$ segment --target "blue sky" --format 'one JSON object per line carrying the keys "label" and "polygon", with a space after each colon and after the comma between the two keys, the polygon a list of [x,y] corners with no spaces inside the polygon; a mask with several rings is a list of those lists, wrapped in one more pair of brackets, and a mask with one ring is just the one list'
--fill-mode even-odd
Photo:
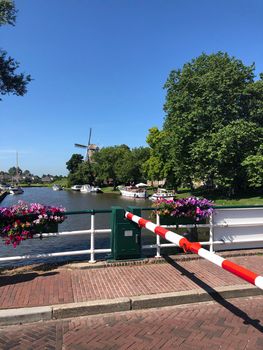
{"label": "blue sky", "polygon": [[18,11],[16,27],[6,26],[0,27],[0,47],[4,49],[21,64],[21,71],[31,74],[34,80],[28,85],[28,92],[24,97],[4,96],[0,106],[0,170],[6,171],[16,163],[16,150],[19,155],[19,165],[22,170],[28,169],[35,174],[67,174],[65,163],[73,153],[83,153],[80,149],[74,148],[74,143],[84,143],[88,141],[89,128],[92,127],[92,141],[101,147],[122,144],[132,147],[146,146],[146,138],[149,128],[153,126],[161,127],[164,119],[163,105],[165,97],[163,86],[171,70],[177,68],[204,52],[208,54],[219,51],[224,51],[240,59],[247,65],[256,63],[256,74],[263,72],[262,24],[263,2],[259,0],[93,0],[17,0],[16,4]]}

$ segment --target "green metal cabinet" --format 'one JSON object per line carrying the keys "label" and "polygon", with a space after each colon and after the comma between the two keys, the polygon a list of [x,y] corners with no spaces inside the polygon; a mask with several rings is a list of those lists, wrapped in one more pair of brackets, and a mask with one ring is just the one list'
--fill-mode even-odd
{"label": "green metal cabinet", "polygon": [[[125,210],[120,207],[112,207],[111,230],[112,230],[111,237],[111,247],[112,253],[110,258],[116,260],[136,259],[141,258],[141,230],[137,224],[125,218]],[[129,208],[128,210],[136,215],[140,215],[140,209],[136,208]]]}

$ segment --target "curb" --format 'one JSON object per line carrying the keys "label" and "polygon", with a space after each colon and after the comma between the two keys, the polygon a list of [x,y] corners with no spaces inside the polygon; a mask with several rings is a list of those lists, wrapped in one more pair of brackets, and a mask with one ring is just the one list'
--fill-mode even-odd
{"label": "curb", "polygon": [[114,299],[87,301],[89,302],[72,303],[38,307],[10,309],[4,309],[0,310],[0,326],[4,326],[50,320],[55,320],[75,317],[126,311],[139,310],[169,306],[211,301],[215,301],[222,302],[226,299],[263,295],[261,290],[251,285],[236,285],[220,287],[214,289],[210,288],[205,291],[197,289],[186,291],[128,297]]}

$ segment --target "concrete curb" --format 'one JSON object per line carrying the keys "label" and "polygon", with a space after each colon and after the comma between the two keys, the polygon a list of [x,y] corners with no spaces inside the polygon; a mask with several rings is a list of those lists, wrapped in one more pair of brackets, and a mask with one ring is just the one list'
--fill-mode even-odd
{"label": "concrete curb", "polygon": [[120,298],[116,299],[98,300],[85,302],[65,304],[53,306],[53,318],[58,319],[74,317],[79,316],[99,314],[116,312],[123,311],[129,311],[131,308],[131,300],[128,298]]}
{"label": "concrete curb", "polygon": [[251,285],[236,285],[232,286],[226,286],[213,289],[203,290],[197,289],[186,291],[148,295],[120,298],[116,299],[98,300],[77,303],[61,304],[49,306],[12,309],[4,309],[0,310],[0,326],[4,326],[48,320],[60,319],[91,315],[144,309],[203,302],[215,300],[220,302],[221,300],[242,297],[263,295],[261,290]]}
{"label": "concrete curb", "polygon": [[12,325],[17,324],[27,323],[40,321],[43,320],[48,320],[52,319],[52,307],[50,306],[43,306],[41,307],[22,308],[12,309],[6,309],[0,310],[0,326]]}

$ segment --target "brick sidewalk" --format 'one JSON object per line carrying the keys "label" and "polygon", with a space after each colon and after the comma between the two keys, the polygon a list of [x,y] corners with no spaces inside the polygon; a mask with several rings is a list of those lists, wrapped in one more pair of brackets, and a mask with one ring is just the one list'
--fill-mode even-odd
{"label": "brick sidewalk", "polygon": [[[203,290],[209,287],[213,288],[217,287],[247,284],[246,282],[209,262],[201,259],[186,261],[175,261],[167,257],[167,263],[123,266],[106,267],[81,270],[73,269],[73,270],[66,266],[55,269],[47,272],[35,271],[12,275],[0,275],[0,309],[30,307],[81,302],[86,301],[154,294],[194,290],[198,289]],[[241,256],[228,259],[262,275],[263,273],[263,255],[255,255],[253,256]]]}
{"label": "brick sidewalk", "polygon": [[93,350],[172,350],[176,349],[187,350],[239,350],[243,349],[252,350],[261,350],[263,346],[263,325],[262,321],[263,305],[263,296],[248,298],[233,299],[229,302],[223,300],[219,303],[214,302],[176,306],[146,310],[123,312],[105,315],[100,315],[44,322],[39,322],[32,324],[11,326],[0,329],[0,350],[82,350],[86,349]]}

